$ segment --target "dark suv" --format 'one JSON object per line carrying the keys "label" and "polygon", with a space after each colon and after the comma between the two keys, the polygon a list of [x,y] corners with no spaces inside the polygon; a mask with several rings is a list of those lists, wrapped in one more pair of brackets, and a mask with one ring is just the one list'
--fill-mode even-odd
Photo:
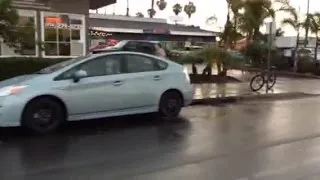
{"label": "dark suv", "polygon": [[110,46],[102,49],[97,49],[92,51],[93,54],[101,53],[105,52],[116,51],[127,51],[140,52],[154,55],[155,53],[155,45],[159,43],[158,42],[150,41],[144,41],[128,40],[124,40],[119,42],[114,46]]}

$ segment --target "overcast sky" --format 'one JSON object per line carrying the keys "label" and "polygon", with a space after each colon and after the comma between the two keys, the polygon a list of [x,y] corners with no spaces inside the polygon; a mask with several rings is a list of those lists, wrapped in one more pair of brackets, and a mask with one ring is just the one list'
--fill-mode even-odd
{"label": "overcast sky", "polygon": [[[226,20],[226,0],[192,0],[190,1],[194,2],[197,8],[197,12],[189,19],[183,12],[179,15],[183,17],[182,23],[188,24],[192,24],[200,26],[205,29],[218,30],[223,26]],[[151,6],[151,0],[129,0],[130,11],[130,15],[134,16],[138,12],[142,12],[147,17],[147,11]],[[126,4],[127,0],[117,0],[117,4],[108,6],[109,7],[99,9],[99,13],[104,13],[111,14],[114,12],[118,15],[126,15]],[[167,18],[170,22],[170,16],[173,16],[172,6],[176,3],[179,3],[183,5],[188,3],[189,0],[166,0],[168,4],[166,9],[162,11],[158,10],[155,6],[157,12],[155,18]],[[307,0],[290,0],[292,5],[298,9],[300,6],[301,14],[306,13],[307,5]],[[320,0],[310,0],[310,12],[320,11]],[[206,19],[214,15],[218,17],[218,22],[214,25],[210,26],[206,25]],[[294,35],[295,33],[291,28],[285,27],[286,35]],[[285,17],[287,14],[277,14],[277,22],[281,22],[281,17]]]}

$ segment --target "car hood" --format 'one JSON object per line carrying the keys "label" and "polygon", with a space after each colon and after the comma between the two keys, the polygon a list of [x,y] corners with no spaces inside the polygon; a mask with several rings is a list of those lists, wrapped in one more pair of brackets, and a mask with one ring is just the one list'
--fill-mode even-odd
{"label": "car hood", "polygon": [[20,85],[24,84],[25,85],[24,83],[28,84],[28,80],[29,82],[30,80],[35,78],[36,77],[40,76],[42,75],[35,74],[31,74],[29,75],[23,75],[15,77],[1,81],[0,82],[0,88],[7,87],[7,86]]}

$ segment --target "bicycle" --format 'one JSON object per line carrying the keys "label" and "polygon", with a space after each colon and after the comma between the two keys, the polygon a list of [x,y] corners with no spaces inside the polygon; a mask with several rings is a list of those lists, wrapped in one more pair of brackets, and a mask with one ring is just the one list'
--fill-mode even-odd
{"label": "bicycle", "polygon": [[[250,82],[250,87],[252,91],[258,91],[263,88],[264,85],[267,84],[267,90],[268,90],[272,89],[276,82],[277,77],[275,71],[274,73],[275,68],[274,66],[269,69],[270,70],[265,70],[258,74],[253,77],[252,78]],[[256,85],[257,85],[257,87],[253,86]],[[270,82],[267,82],[268,81]]]}

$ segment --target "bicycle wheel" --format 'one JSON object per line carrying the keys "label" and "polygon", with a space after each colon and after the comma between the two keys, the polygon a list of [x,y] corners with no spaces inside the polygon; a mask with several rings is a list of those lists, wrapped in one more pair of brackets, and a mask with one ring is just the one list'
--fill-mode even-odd
{"label": "bicycle wheel", "polygon": [[250,83],[250,87],[252,91],[258,91],[264,86],[265,80],[263,75],[259,74],[255,76],[251,79]]}
{"label": "bicycle wheel", "polygon": [[276,82],[276,78],[277,78],[275,73],[274,72],[270,72],[267,76],[268,80],[267,78],[268,81],[267,86],[268,90],[272,89]]}

